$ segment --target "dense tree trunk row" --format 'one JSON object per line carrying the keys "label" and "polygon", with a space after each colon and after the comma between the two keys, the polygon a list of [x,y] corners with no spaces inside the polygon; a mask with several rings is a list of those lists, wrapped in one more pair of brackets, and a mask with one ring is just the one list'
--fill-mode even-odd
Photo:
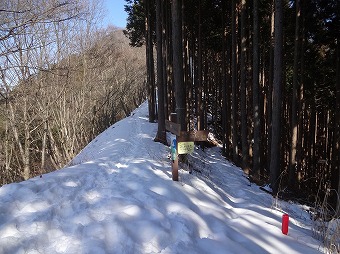
{"label": "dense tree trunk row", "polygon": [[[172,13],[162,19],[151,16],[153,27],[157,27],[156,40],[146,32],[146,44],[161,48],[159,33],[161,25],[165,39],[172,47],[163,48],[163,54],[158,54],[157,61],[157,68],[165,68],[162,72],[157,70],[157,75],[166,74],[166,78],[161,79],[165,90],[164,103],[158,99],[158,108],[163,107],[177,112],[182,128],[190,130],[208,128],[222,141],[224,155],[245,170],[255,182],[270,183],[274,194],[279,193],[285,196],[303,198],[311,202],[319,192],[325,194],[329,188],[333,190],[331,205],[339,204],[339,162],[339,126],[338,71],[336,67],[338,36],[338,14],[335,10],[339,7],[338,1],[284,1],[278,0],[258,1],[234,0],[230,1],[154,0],[127,1],[131,9],[144,3],[162,9],[161,13]],[[133,20],[137,13],[130,11],[128,24],[126,33],[134,45],[136,41],[142,41],[143,31]],[[166,61],[167,65],[158,63],[158,61]],[[148,67],[149,76],[153,70]],[[169,118],[169,111],[164,118]]]}

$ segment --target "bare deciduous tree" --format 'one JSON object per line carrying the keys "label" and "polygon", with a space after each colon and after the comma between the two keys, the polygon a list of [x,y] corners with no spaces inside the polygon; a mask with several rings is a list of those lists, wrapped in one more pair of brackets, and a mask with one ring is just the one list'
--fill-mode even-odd
{"label": "bare deciduous tree", "polygon": [[145,99],[143,83],[145,74],[144,69],[145,57],[141,49],[131,49],[122,31],[111,28],[99,31],[96,22],[100,13],[97,1],[76,1],[57,4],[53,1],[46,1],[40,4],[33,1],[30,6],[20,1],[13,3],[8,2],[0,4],[0,16],[5,21],[0,24],[0,99],[0,108],[4,109],[0,115],[0,138],[5,141],[1,148],[0,157],[6,158],[1,166],[1,184],[23,179],[59,168],[70,162],[75,155],[95,136],[111,124],[127,115]]}

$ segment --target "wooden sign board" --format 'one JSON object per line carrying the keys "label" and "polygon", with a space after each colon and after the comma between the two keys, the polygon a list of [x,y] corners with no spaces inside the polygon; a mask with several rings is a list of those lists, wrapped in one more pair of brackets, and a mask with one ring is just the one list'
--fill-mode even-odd
{"label": "wooden sign board", "polygon": [[180,136],[181,132],[181,128],[180,124],[175,123],[168,120],[165,120],[165,124],[166,130],[167,130],[176,135],[176,136]]}
{"label": "wooden sign board", "polygon": [[194,142],[179,142],[178,145],[178,154],[189,154],[193,153],[194,149]]}
{"label": "wooden sign board", "polygon": [[209,131],[207,130],[203,130],[199,131],[195,131],[185,132],[182,131],[178,137],[176,138],[178,138],[177,142],[186,142],[193,141],[191,142],[200,141],[206,141],[208,137]]}

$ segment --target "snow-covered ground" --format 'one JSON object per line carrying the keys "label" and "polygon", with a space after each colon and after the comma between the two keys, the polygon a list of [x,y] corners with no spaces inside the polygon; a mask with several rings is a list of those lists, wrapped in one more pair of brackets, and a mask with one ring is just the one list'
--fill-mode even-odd
{"label": "snow-covered ground", "polygon": [[[133,115],[113,125],[95,139],[71,162],[69,167],[24,182],[5,185],[0,188],[0,253],[68,253],[210,253],[320,253],[322,244],[312,237],[310,217],[301,206],[273,199],[270,195],[260,190],[258,186],[250,185],[240,170],[221,157],[218,148],[205,149],[205,153],[197,149],[190,160],[202,173],[189,174],[187,170],[180,169],[178,182],[172,181],[170,162],[168,158],[169,148],[153,141],[158,126],[148,122],[146,102],[132,114]],[[290,217],[289,232],[285,236],[281,231],[281,220],[283,213],[288,213]]]}

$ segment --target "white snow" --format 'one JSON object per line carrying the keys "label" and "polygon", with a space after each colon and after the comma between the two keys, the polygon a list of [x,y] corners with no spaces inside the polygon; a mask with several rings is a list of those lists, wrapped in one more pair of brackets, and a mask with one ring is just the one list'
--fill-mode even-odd
{"label": "white snow", "polygon": [[[202,173],[189,174],[187,170],[180,169],[178,182],[172,181],[168,147],[153,141],[157,130],[157,124],[148,123],[146,102],[129,117],[115,124],[98,136],[71,162],[69,167],[24,182],[5,185],[0,188],[0,253],[78,253],[243,253],[320,253],[323,245],[312,237],[311,224],[308,213],[299,205],[276,200],[255,185],[250,185],[240,169],[235,167],[221,156],[218,148],[207,149],[203,152],[197,148],[190,160]],[[288,236],[281,233],[281,219],[283,213],[289,213],[290,219]]]}

